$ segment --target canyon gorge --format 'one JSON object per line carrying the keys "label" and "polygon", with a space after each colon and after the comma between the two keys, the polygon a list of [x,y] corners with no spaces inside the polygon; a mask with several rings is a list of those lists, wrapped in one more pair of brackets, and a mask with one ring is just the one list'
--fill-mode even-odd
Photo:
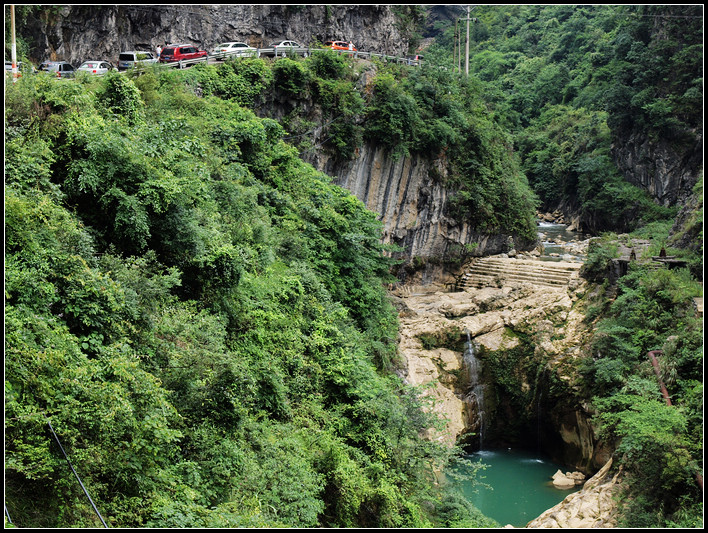
{"label": "canyon gorge", "polygon": [[[559,25],[581,20],[598,35],[606,19],[563,6],[527,15],[533,31],[501,32],[519,5],[486,14],[488,28],[476,27],[478,79],[461,79],[441,50],[430,47],[442,67],[412,69],[328,54],[320,64],[313,58],[249,59],[107,78],[107,88],[86,77],[74,85],[42,85],[14,95],[10,176],[31,199],[41,184],[87,237],[66,243],[68,262],[106,271],[95,278],[97,300],[108,285],[148,311],[129,314],[111,300],[102,305],[124,344],[110,344],[102,321],[94,327],[76,313],[76,354],[113,361],[120,348],[153,374],[167,401],[184,402],[173,426],[186,432],[183,441],[164,432],[163,464],[184,451],[177,492],[137,511],[125,523],[336,527],[429,524],[403,496],[412,464],[429,474],[413,454],[425,448],[402,436],[406,430],[448,452],[513,449],[536,450],[560,465],[555,485],[564,500],[525,525],[530,528],[617,527],[627,467],[643,480],[647,464],[625,460],[646,447],[659,464],[651,475],[668,479],[693,499],[702,448],[686,427],[698,427],[695,407],[702,402],[702,355],[696,347],[695,318],[702,315],[702,131],[691,114],[656,128],[608,113],[630,89],[607,86],[628,37],[620,33],[578,62],[587,74],[552,63],[572,48],[574,29],[545,47],[537,21],[552,34]],[[284,37],[310,44],[332,38],[353,39],[360,49],[404,56],[433,34],[452,50],[451,23],[463,13],[452,6],[91,6],[42,6],[20,24],[31,58],[71,60],[188,40],[204,48],[222,40],[243,40],[256,47]],[[15,263],[14,304],[21,312],[36,299],[37,321],[72,319],[72,291],[82,295],[86,286],[23,288],[35,272],[24,257]],[[655,423],[669,435],[657,450],[642,407],[664,408],[645,352],[666,350],[661,369],[681,407]],[[278,492],[292,477],[267,463],[270,449],[301,466],[308,499]],[[15,323],[16,389],[24,388],[25,322]],[[31,236],[30,201],[14,199],[11,222]],[[421,427],[410,402],[417,393],[441,424]],[[184,496],[210,476],[200,465],[213,455],[214,482],[199,501]],[[659,22],[639,35],[647,42],[665,38]],[[486,50],[495,30],[508,51]],[[245,501],[248,513],[220,520]],[[664,108],[653,101],[642,108],[662,117]],[[117,496],[113,514],[132,513]],[[26,472],[18,469],[16,491],[23,492]],[[71,269],[51,283],[74,283]],[[143,303],[143,292],[163,298],[154,305]],[[573,239],[548,237],[549,225]],[[682,428],[680,447],[671,441],[673,428]],[[32,249],[16,238],[17,257]],[[402,472],[387,478],[379,474],[393,465]],[[133,118],[127,120],[125,101],[135,102]],[[378,390],[379,379],[394,391],[389,397]],[[424,492],[419,508],[436,507]],[[651,53],[636,43],[629,56]],[[245,474],[263,483],[252,491]],[[114,497],[104,472],[101,488]],[[128,97],[108,101],[112,90]],[[650,101],[644,90],[632,102]],[[290,517],[278,514],[293,501]],[[87,523],[78,511],[73,525]],[[195,428],[181,427],[192,416]]]}
{"label": "canyon gorge", "polygon": [[[447,422],[442,429],[432,430],[427,437],[450,444],[461,443],[469,449],[529,449],[549,455],[558,463],[593,478],[584,483],[581,491],[573,494],[532,522],[526,527],[614,527],[616,510],[611,495],[618,482],[618,476],[608,478],[612,449],[599,440],[596,429],[591,421],[592,411],[578,393],[576,368],[591,329],[585,320],[584,299],[590,286],[578,274],[581,264],[577,262],[543,261],[528,253],[484,258],[488,266],[464,267],[470,273],[464,287],[455,289],[454,279],[423,285],[407,285],[391,291],[399,311],[400,325],[399,350],[404,361],[401,375],[410,384],[421,388],[432,401],[432,410]],[[476,367],[484,394],[472,391],[481,387],[471,382],[470,361],[467,352],[470,345],[474,346]]]}

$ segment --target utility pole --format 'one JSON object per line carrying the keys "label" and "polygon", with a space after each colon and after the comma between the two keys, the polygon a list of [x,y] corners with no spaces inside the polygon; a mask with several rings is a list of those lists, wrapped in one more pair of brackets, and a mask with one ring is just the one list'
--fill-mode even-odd
{"label": "utility pole", "polygon": [[[470,35],[470,21],[476,22],[478,19],[470,17],[470,10],[477,6],[471,6],[467,5],[467,15],[466,19],[458,19],[461,20],[466,20],[467,24],[466,31],[467,31],[466,40],[466,52],[465,67],[465,71],[467,78],[469,75],[469,57]],[[458,61],[458,68],[461,72],[461,65]],[[461,53],[461,42],[459,48]],[[457,26],[457,20],[456,22],[456,28]],[[461,34],[460,37],[461,40]]]}
{"label": "utility pole", "polygon": [[467,9],[467,19],[466,17],[467,25],[466,48],[466,54],[465,69],[466,77],[470,76],[469,75],[469,51],[470,29],[470,7],[468,4]]}
{"label": "utility pole", "polygon": [[453,60],[457,67],[457,72],[461,74],[461,35],[459,27],[460,19],[458,16],[455,21],[455,28],[453,48]]}
{"label": "utility pole", "polygon": [[457,55],[457,19],[455,19],[455,33],[452,39],[452,63],[454,66],[455,62],[455,58]]}
{"label": "utility pole", "polygon": [[[461,26],[458,30],[457,35],[457,41],[458,45],[457,50],[457,59],[458,73],[460,73],[461,75],[462,70],[461,55],[462,45]],[[462,20],[460,19],[457,21],[459,22]]]}
{"label": "utility pole", "polygon": [[12,71],[13,83],[17,81],[18,75],[17,60],[16,47],[15,24],[15,6],[10,4],[11,18],[11,53]]}

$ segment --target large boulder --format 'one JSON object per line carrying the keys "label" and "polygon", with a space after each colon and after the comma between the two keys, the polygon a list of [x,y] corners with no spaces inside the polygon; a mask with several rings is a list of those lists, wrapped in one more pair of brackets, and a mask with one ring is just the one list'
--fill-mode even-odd
{"label": "large boulder", "polygon": [[572,472],[563,473],[560,469],[552,476],[553,484],[557,489],[570,489],[582,484],[585,479],[585,475],[579,472]]}

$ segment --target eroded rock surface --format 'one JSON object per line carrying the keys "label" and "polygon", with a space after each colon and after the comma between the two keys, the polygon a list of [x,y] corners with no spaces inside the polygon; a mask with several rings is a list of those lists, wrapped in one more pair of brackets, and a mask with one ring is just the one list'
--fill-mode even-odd
{"label": "eroded rock surface", "polygon": [[469,289],[450,293],[443,286],[407,287],[394,291],[399,310],[400,327],[399,350],[406,363],[404,374],[408,382],[414,385],[427,385],[429,394],[437,400],[433,409],[448,420],[447,427],[437,438],[453,443],[464,433],[468,414],[459,378],[463,370],[463,352],[437,346],[425,348],[422,338],[438,338],[442,335],[466,332],[480,345],[490,351],[512,349],[518,345],[520,339],[513,332],[534,336],[537,351],[551,367],[559,365],[565,360],[579,355],[578,337],[584,329],[582,313],[574,309],[573,304],[582,288],[577,282],[572,288],[561,287],[535,286],[531,283],[510,283],[498,288]]}
{"label": "eroded rock surface", "polygon": [[601,470],[588,480],[580,491],[571,494],[558,504],[527,524],[526,528],[614,528],[617,524],[617,508],[614,497],[619,487],[618,483],[619,473],[612,475],[611,470],[612,461],[610,459]]}
{"label": "eroded rock surface", "polygon": [[[437,286],[404,287],[392,292],[399,310],[400,331],[399,349],[406,362],[403,374],[409,383],[425,387],[426,393],[435,400],[432,409],[447,420],[445,428],[439,431],[431,430],[429,437],[450,444],[457,442],[469,428],[471,417],[461,381],[464,374],[463,352],[437,345],[468,333],[477,345],[491,352],[501,352],[519,347],[521,336],[533,340],[532,358],[543,362],[544,368],[553,373],[572,391],[574,387],[575,362],[581,355],[581,349],[589,333],[580,301],[586,289],[583,279],[575,279],[566,286],[552,287],[530,283],[505,282],[499,287],[469,288],[463,291],[449,292],[449,287]],[[616,506],[612,498],[617,488],[617,476],[610,477],[611,462],[608,450],[598,446],[586,407],[581,405],[562,414],[552,413],[558,434],[567,447],[576,450],[586,474],[603,466],[582,488],[530,523],[526,527],[572,528],[577,527],[616,527]],[[561,473],[557,483],[567,482],[567,489],[585,482],[582,472]],[[519,388],[529,390],[533,385],[529,379],[521,379]]]}

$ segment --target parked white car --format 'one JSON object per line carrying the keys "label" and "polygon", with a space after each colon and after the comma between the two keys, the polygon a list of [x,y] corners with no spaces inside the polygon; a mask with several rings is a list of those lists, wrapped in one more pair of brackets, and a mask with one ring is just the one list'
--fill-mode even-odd
{"label": "parked white car", "polygon": [[[276,57],[281,56],[285,56],[289,53],[291,53],[300,48],[305,48],[304,46],[295,41],[285,40],[272,43],[268,46],[268,48],[262,51],[260,55],[269,56],[274,56]],[[302,54],[306,57],[307,53]]]}
{"label": "parked white car", "polygon": [[242,42],[227,42],[216,45],[209,53],[210,56],[232,56],[255,55],[256,51],[256,48],[250,46],[246,43]]}
{"label": "parked white car", "polygon": [[157,63],[158,59],[153,52],[147,51],[126,51],[119,54],[118,63],[118,70],[126,70],[132,68],[138,64],[150,64]]}
{"label": "parked white car", "polygon": [[113,65],[108,62],[104,61],[92,60],[87,60],[82,63],[77,70],[79,72],[86,72],[92,74],[105,74],[110,71],[114,69]]}

